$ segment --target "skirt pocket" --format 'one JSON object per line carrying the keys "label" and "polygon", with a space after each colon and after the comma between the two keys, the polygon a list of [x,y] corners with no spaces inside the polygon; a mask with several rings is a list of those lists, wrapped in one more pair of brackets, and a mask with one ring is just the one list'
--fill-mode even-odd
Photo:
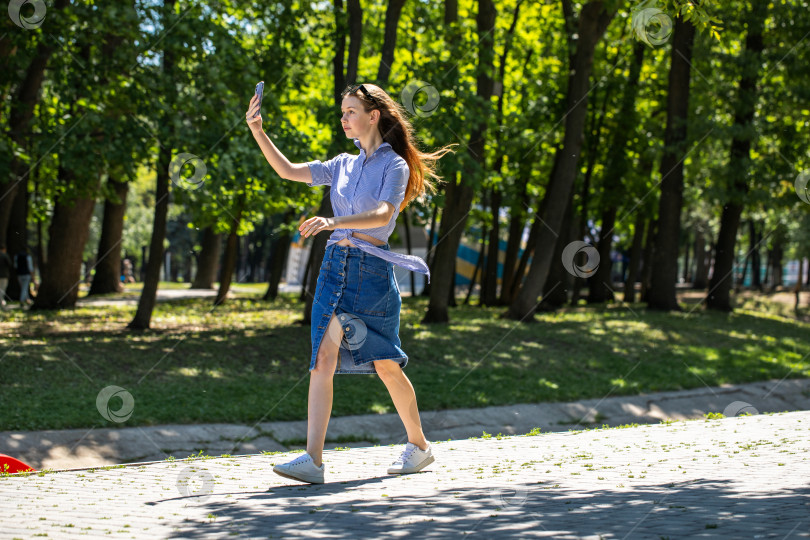
{"label": "skirt pocket", "polygon": [[391,282],[387,261],[380,259],[373,262],[366,261],[360,262],[358,268],[359,274],[358,287],[354,303],[354,310],[360,313],[377,316],[386,316],[388,312],[390,286]]}

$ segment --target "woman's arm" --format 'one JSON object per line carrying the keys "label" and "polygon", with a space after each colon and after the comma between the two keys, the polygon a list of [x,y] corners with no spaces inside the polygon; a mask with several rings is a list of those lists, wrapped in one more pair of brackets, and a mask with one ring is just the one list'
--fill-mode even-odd
{"label": "woman's arm", "polygon": [[277,148],[263,130],[260,123],[255,123],[250,126],[251,131],[267,161],[281,178],[299,182],[312,183],[312,178],[309,167],[306,163],[291,163]]}
{"label": "woman's arm", "polygon": [[278,150],[262,129],[262,120],[259,110],[260,104],[257,95],[254,94],[250,101],[249,108],[246,114],[246,121],[258,144],[268,162],[275,171],[281,178],[301,182],[312,183],[312,178],[308,165],[305,163],[293,164]]}
{"label": "woman's arm", "polygon": [[333,229],[375,229],[378,227],[385,227],[391,219],[394,214],[394,205],[386,201],[381,201],[377,207],[358,214],[352,214],[348,216],[341,216],[329,218],[334,226]]}
{"label": "woman's arm", "polygon": [[327,218],[319,216],[315,216],[308,219],[299,225],[299,230],[304,238],[318,233],[324,230],[347,229],[368,229],[382,227],[386,225],[391,219],[395,212],[395,209],[391,203],[386,201],[380,201],[378,207],[373,209],[353,215],[332,217]]}
{"label": "woman's arm", "polygon": [[377,208],[351,215],[334,217],[330,218],[335,228],[352,229],[365,229],[383,227],[389,222],[394,212],[393,206],[386,201],[381,201]]}

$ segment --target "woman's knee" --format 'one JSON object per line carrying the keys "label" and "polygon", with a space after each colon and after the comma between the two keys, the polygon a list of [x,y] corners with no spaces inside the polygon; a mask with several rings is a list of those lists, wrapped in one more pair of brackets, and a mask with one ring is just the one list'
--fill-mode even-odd
{"label": "woman's knee", "polygon": [[316,364],[311,372],[317,372],[317,374],[333,374],[336,370],[338,360],[340,340],[342,337],[342,328],[338,320],[333,313],[322,338],[316,356]]}
{"label": "woman's knee", "polygon": [[401,374],[402,370],[397,361],[391,360],[376,360],[378,361],[373,361],[375,369],[379,377],[384,380],[395,378]]}
{"label": "woman's knee", "polygon": [[323,345],[316,356],[316,363],[314,368],[310,372],[315,375],[322,375],[326,374],[331,375],[335,373],[337,364],[337,355],[329,355]]}
{"label": "woman's knee", "polygon": [[325,362],[321,362],[320,360],[316,360],[316,366],[309,371],[312,376],[321,377],[326,376],[330,377],[335,374],[336,366],[335,364],[329,365]]}

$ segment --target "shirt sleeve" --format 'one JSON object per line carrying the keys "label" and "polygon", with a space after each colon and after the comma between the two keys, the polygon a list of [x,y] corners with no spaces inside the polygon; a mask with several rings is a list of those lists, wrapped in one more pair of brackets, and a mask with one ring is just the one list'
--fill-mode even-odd
{"label": "shirt sleeve", "polygon": [[394,206],[395,212],[399,210],[400,206],[404,200],[409,180],[410,174],[409,168],[406,161],[401,158],[391,163],[384,174],[383,183],[379,201],[388,201]]}
{"label": "shirt sleeve", "polygon": [[329,160],[324,162],[317,160],[306,162],[310,170],[312,180],[309,185],[314,186],[326,185],[331,186],[333,179],[337,174],[341,159],[343,154],[340,154]]}

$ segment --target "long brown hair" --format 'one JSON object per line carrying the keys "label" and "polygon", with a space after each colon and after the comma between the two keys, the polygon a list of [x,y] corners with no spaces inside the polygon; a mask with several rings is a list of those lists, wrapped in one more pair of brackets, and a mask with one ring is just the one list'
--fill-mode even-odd
{"label": "long brown hair", "polygon": [[429,177],[439,182],[443,178],[436,173],[436,162],[445,154],[452,151],[451,146],[459,146],[454,143],[445,146],[434,152],[423,152],[418,149],[414,141],[413,128],[407,117],[404,107],[395,101],[381,88],[372,84],[363,85],[373,99],[369,99],[359,87],[349,86],[341,93],[341,98],[350,95],[358,99],[366,112],[376,109],[380,111],[378,129],[384,142],[388,142],[396,153],[404,158],[409,168],[410,174],[405,196],[400,208],[400,212],[404,210],[412,200],[422,196],[427,191],[436,194],[436,187]]}

